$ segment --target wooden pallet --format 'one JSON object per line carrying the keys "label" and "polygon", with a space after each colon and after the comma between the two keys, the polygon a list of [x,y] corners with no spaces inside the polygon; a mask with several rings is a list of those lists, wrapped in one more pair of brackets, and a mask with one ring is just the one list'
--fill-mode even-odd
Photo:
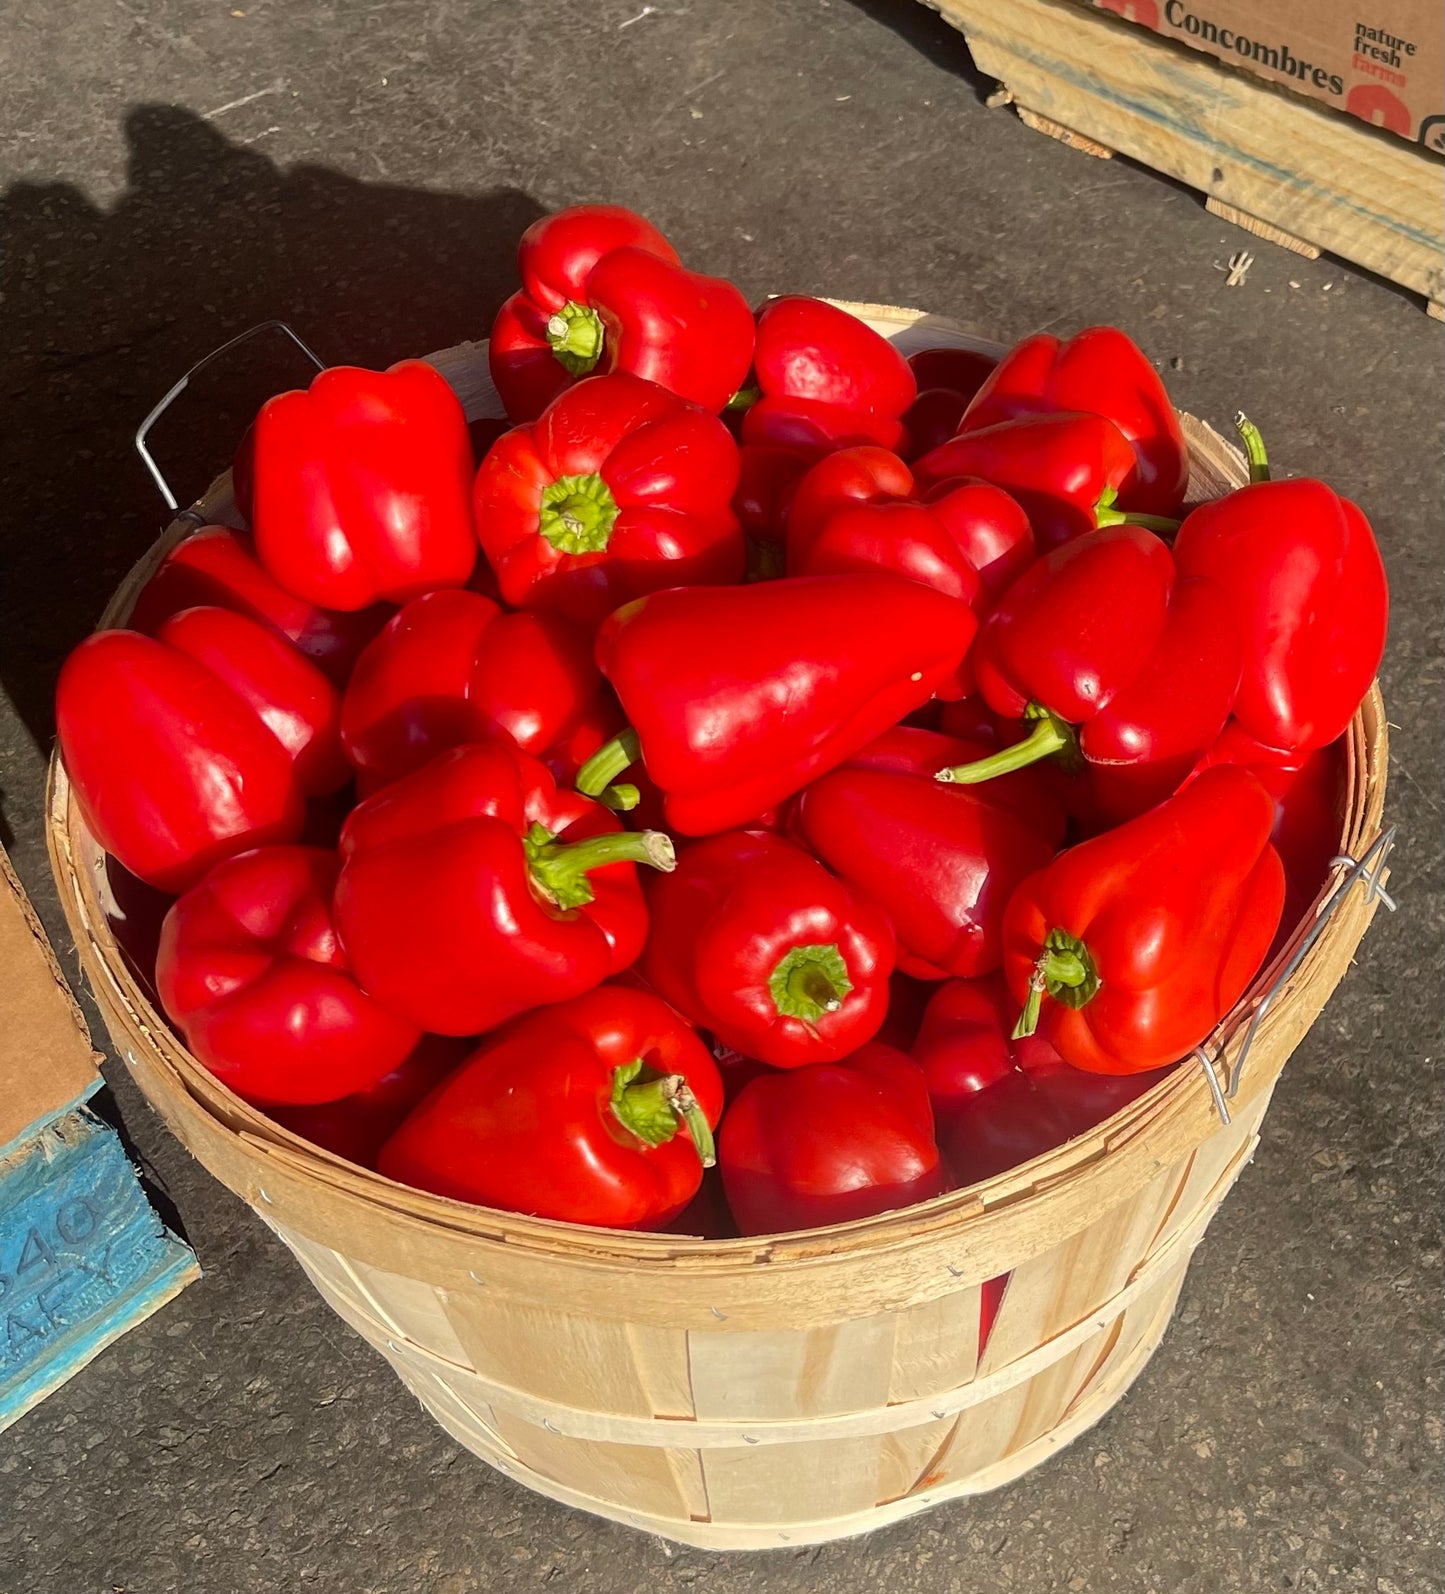
{"label": "wooden pallet", "polygon": [[1208,210],[1266,240],[1315,258],[1325,250],[1423,296],[1432,315],[1445,320],[1445,163],[1430,152],[1221,64],[1110,15],[1067,0],[924,0],[964,34],[978,69],[1005,86],[990,104],[1013,102],[1025,123],[1094,156],[1126,155],[1203,192]]}

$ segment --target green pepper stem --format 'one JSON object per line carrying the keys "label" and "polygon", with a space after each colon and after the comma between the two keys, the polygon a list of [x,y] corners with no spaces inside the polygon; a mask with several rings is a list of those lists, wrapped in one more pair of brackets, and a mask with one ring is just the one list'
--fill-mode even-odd
{"label": "green pepper stem", "polygon": [[1177,533],[1183,523],[1179,519],[1142,513],[1121,511],[1110,507],[1096,509],[1095,526],[1101,528],[1116,525],[1132,525],[1147,529],[1163,537],[1169,537]]}
{"label": "green pepper stem", "polygon": [[1086,1006],[1096,995],[1102,983],[1092,955],[1084,942],[1066,931],[1056,928],[1047,932],[1030,978],[1029,991],[1021,1014],[1012,1032],[1012,1038],[1021,1039],[1034,1033],[1040,1017],[1042,998],[1046,994],[1068,1007],[1076,1009]]}
{"label": "green pepper stem", "polygon": [[598,363],[603,350],[604,330],[600,319],[594,309],[569,300],[561,309],[550,316],[545,329],[546,340],[553,354],[571,375],[580,377],[590,373]]}
{"label": "green pepper stem", "polygon": [[1271,471],[1263,438],[1259,428],[1240,410],[1234,417],[1234,424],[1243,442],[1249,467],[1250,483],[1254,484],[1271,481]]}
{"label": "green pepper stem", "polygon": [[976,761],[939,770],[934,778],[942,783],[977,784],[1026,767],[1052,755],[1077,753],[1077,738],[1071,726],[1059,716],[1037,704],[1029,704],[1025,718],[1037,721],[1034,730],[1022,741]]}
{"label": "green pepper stem", "polygon": [[616,812],[627,812],[635,809],[640,801],[641,794],[638,787],[631,784],[617,783],[607,787],[597,795],[596,800],[604,806]]}
{"label": "green pepper stem", "polygon": [[597,797],[620,775],[639,759],[641,752],[640,743],[637,732],[629,726],[598,749],[583,765],[579,771],[575,783],[576,789],[585,795]]}
{"label": "green pepper stem", "polygon": [[610,1098],[611,1109],[621,1124],[651,1148],[670,1142],[681,1126],[685,1128],[704,1168],[713,1167],[716,1159],[713,1136],[705,1115],[682,1074],[655,1075],[646,1079],[639,1078],[646,1066],[640,1057],[617,1068],[614,1074]]}
{"label": "green pepper stem", "polygon": [[628,831],[608,832],[573,842],[558,841],[542,825],[534,825],[524,843],[531,875],[539,888],[562,908],[580,906],[593,900],[593,891],[588,877],[593,870],[622,862],[643,863],[667,873],[676,867],[674,847],[668,835],[657,831]]}
{"label": "green pepper stem", "polygon": [[600,474],[562,476],[548,484],[542,493],[538,524],[539,533],[561,553],[575,555],[600,552],[606,549],[620,510],[610,490]]}
{"label": "green pepper stem", "polygon": [[751,407],[761,399],[762,395],[760,387],[756,386],[741,388],[731,396],[724,407],[728,411],[742,411]]}
{"label": "green pepper stem", "polygon": [[768,989],[779,1016],[796,1018],[811,1027],[827,1014],[839,1011],[853,987],[846,963],[836,943],[793,945],[769,974]]}

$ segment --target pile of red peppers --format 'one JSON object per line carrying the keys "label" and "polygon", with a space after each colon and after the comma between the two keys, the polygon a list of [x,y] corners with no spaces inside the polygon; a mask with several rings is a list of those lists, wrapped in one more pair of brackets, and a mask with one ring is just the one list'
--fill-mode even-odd
{"label": "pile of red peppers", "polygon": [[60,746],[81,811],[115,865],[168,897],[153,986],[191,1052],[233,1091],[333,1153],[440,1196],[576,1223],[721,1236],[794,1230],[876,1215],[1003,1172],[1109,1117],[1207,1039],[1325,883],[1340,836],[1344,733],[1382,658],[1388,610],[1384,566],[1365,515],[1318,480],[1272,479],[1261,435],[1241,417],[1251,485],[1193,508],[1181,425],[1153,365],[1119,329],[1029,337],[1003,356],[895,346],[834,304],[773,298],[755,314],[733,284],[689,270],[656,227],[619,206],[582,205],[542,219],[520,241],[518,289],[496,316],[489,368],[510,423],[477,460],[461,402],[430,365],[331,369],[263,406],[237,462],[238,525],[203,528],[168,554],[122,628],[90,637],[65,663],[56,699]]}

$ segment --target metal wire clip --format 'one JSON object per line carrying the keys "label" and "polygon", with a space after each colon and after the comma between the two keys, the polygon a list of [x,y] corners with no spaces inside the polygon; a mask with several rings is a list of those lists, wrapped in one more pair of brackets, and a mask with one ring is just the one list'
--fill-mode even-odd
{"label": "metal wire clip", "polygon": [[143,420],[137,430],[134,441],[136,450],[155,482],[166,505],[171,511],[178,511],[179,504],[166,478],[150,453],[147,443],[148,434],[153,426],[187,387],[192,379],[208,366],[241,344],[262,333],[273,330],[283,333],[318,370],[325,370],[325,363],[301,338],[290,325],[280,320],[273,319],[258,324],[237,335],[196,362],[167,392]]}
{"label": "metal wire clip", "polygon": [[1254,1008],[1226,1090],[1219,1077],[1216,1064],[1223,1056],[1227,1037],[1219,1037],[1216,1057],[1210,1058],[1207,1042],[1195,1048],[1191,1055],[1198,1058],[1222,1122],[1227,1126],[1231,1120],[1227,1102],[1236,1098],[1252,1045],[1266,1012],[1322,934],[1328,922],[1357,880],[1364,886],[1367,901],[1379,900],[1392,913],[1397,905],[1384,886],[1387,861],[1395,841],[1396,829],[1393,825],[1381,833],[1358,861],[1345,853],[1332,858],[1329,868],[1342,870],[1332,892],[1304,936]]}

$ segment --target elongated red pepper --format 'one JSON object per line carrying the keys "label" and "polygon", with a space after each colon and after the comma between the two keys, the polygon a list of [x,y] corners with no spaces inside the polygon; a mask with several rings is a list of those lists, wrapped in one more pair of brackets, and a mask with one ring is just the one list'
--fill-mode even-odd
{"label": "elongated red pepper", "polygon": [[476,477],[475,498],[478,532],[508,605],[553,609],[577,623],[593,627],[609,612],[632,597],[667,586],[727,583],[741,580],[745,563],[745,542],[730,503],[738,478],[738,449],[721,421],[654,384],[629,375],[592,378],[569,389],[530,427],[517,427],[493,446]]}
{"label": "elongated red pepper", "polygon": [[617,818],[584,796],[558,788],[544,764],[502,742],[455,748],[359,805],[347,821],[340,844],[345,863],[336,892],[337,924],[352,965],[367,992],[427,1030],[452,1036],[484,1032],[529,1008],[566,999],[598,984],[636,959],[646,935],[647,913],[633,864],[672,868],[672,844],[658,832],[622,832]]}
{"label": "elongated red pepper", "polygon": [[893,931],[882,911],[853,893],[800,848],[780,837],[759,832],[734,831],[706,838],[684,849],[676,871],[651,881],[647,892],[651,929],[640,967],[655,990],[694,1022],[737,1051],[781,1069],[838,1059],[872,1038],[884,1019],[895,952]]}
{"label": "elongated red pepper", "polygon": [[933,979],[985,973],[999,966],[1003,950],[1001,935],[1005,905],[1017,884],[1052,858],[1053,846],[1021,817],[968,789],[947,787],[926,776],[864,768],[842,768],[822,777],[802,792],[796,818],[813,852],[856,890],[876,901],[891,918],[899,943],[899,967],[911,975]]}
{"label": "elongated red pepper", "polygon": [[330,1102],[306,1106],[271,1106],[267,1115],[299,1136],[358,1166],[374,1169],[380,1149],[404,1119],[443,1079],[457,1068],[474,1048],[468,1039],[424,1034],[416,1046],[392,1071],[370,1087]]}
{"label": "elongated red pepper", "polygon": [[1344,732],[1370,685],[1382,658],[1388,623],[1388,591],[1384,568],[1370,525],[1359,509],[1317,480],[1272,481],[1258,429],[1240,415],[1239,422],[1251,460],[1251,485],[1195,509],[1186,519],[1174,546],[1180,574],[1207,577],[1225,590],[1244,640],[1245,667],[1233,713],[1246,730],[1267,746],[1301,752],[1330,743]]}
{"label": "elongated red pepper", "polygon": [[811,1229],[856,1220],[927,1200],[947,1188],[947,1176],[934,1138],[932,1113],[920,1069],[902,1052],[873,1041],[839,1062],[821,1063],[759,1077],[746,1086],[729,1109],[719,1144],[719,1162],[729,1206],[742,1234],[762,1234]]}
{"label": "elongated red pepper", "polygon": [[455,1199],[566,1221],[615,1228],[661,1229],[693,1199],[714,1156],[711,1130],[722,1113],[722,1090],[716,1067],[697,1034],[663,1001],[639,991],[608,985],[528,1015],[490,1039],[410,1115],[382,1149],[378,1167],[387,1177]]}
{"label": "elongated red pepper", "polygon": [[958,477],[979,478],[1004,490],[1023,507],[1040,547],[1048,550],[1097,528],[1125,518],[1114,506],[1120,488],[1135,467],[1135,456],[1126,438],[1112,422],[1098,415],[1078,411],[1026,416],[958,435],[915,462],[914,476],[925,489]]}
{"label": "elongated red pepper", "polygon": [[1269,841],[1275,806],[1260,781],[1240,768],[1223,766],[1205,771],[1171,799],[1117,829],[1072,848],[1018,888],[1004,923],[1004,966],[1011,993],[1023,1007],[1018,1032],[1028,1034],[1038,1026],[1066,1062],[1092,1072],[1125,1074],[1154,1069],[1177,1060],[1201,1043],[1232,1008],[1258,970],[1279,925],[1285,885],[1279,856]]}
{"label": "elongated red pepper", "polygon": [[758,395],[744,414],[742,434],[745,445],[768,443],[817,448],[820,452],[851,444],[874,443],[896,451],[907,439],[902,417],[917,394],[915,380],[903,356],[887,340],[846,311],[817,299],[788,295],[769,301],[758,314],[754,363]]}
{"label": "elongated red pepper", "polygon": [[305,819],[305,799],[346,778],[335,762],[337,695],[324,676],[271,630],[246,616],[217,609],[192,609],[163,622],[158,640],[125,629],[96,633],[73,651],[61,671],[55,704],[60,747],[80,808],[99,843],[133,874],[160,890],[177,894],[194,885],[221,859],[256,845],[297,840]]}
{"label": "elongated red pepper", "polygon": [[340,862],[335,853],[300,847],[262,847],[222,862],[171,907],[162,927],[156,966],[156,986],[165,1009],[201,1063],[238,1094],[261,1103],[323,1103],[366,1089],[392,1072],[418,1043],[419,1029],[362,992],[349,968],[332,921],[332,898]]}
{"label": "elongated red pepper", "polygon": [[985,699],[1000,713],[1019,715],[1034,725],[1033,734],[972,765],[948,769],[939,778],[964,783],[982,781],[1048,756],[1088,769],[1091,805],[1104,823],[1120,822],[1150,808],[1176,790],[1223,727],[1233,703],[1241,669],[1240,643],[1225,594],[1210,581],[1176,581],[1168,548],[1143,528],[1118,525],[1077,538],[1039,561],[999,601],[974,650],[975,675]]}
{"label": "elongated red pepper", "polygon": [[1182,505],[1189,475],[1188,454],[1177,415],[1156,371],[1136,344],[1118,328],[1097,325],[1065,341],[1043,332],[1021,340],[1004,358],[977,390],[958,430],[967,433],[1032,414],[1087,411],[1105,417],[1117,427],[1134,450],[1134,467],[1117,486],[1120,507],[1165,516],[1175,516]]}
{"label": "elongated red pepper", "polygon": [[475,466],[462,405],[445,379],[426,362],[410,359],[381,372],[338,366],[320,372],[308,390],[283,393],[264,404],[255,422],[252,526],[260,561],[283,588],[314,604],[345,611],[363,610],[382,600],[398,604],[437,587],[465,585],[478,555],[469,496]]}
{"label": "elongated red pepper", "polygon": [[540,219],[524,232],[517,256],[524,286],[501,306],[488,347],[490,370],[509,417],[517,424],[532,421],[570,385],[591,373],[623,372],[651,381],[716,414],[746,379],[752,358],[754,331],[751,309],[738,289],[726,280],[687,271],[663,236],[640,216],[615,205],[579,205]]}
{"label": "elongated red pepper", "polygon": [[139,595],[128,622],[129,628],[153,637],[165,621],[185,609],[204,606],[230,609],[262,624],[284,638],[326,674],[333,683],[343,687],[359,654],[390,616],[390,607],[381,605],[355,612],[332,611],[294,596],[278,585],[256,558],[251,538],[224,526],[206,526],[185,539],[169,552]]}
{"label": "elongated red pepper", "polygon": [[690,836],[741,826],[837,764],[929,697],[957,668],[977,626],[966,605],[902,577],[881,573],[783,579],[730,589],[685,588],[651,594],[613,613],[598,632],[596,656],[633,726],[633,734],[601,750],[578,777],[581,791],[599,792],[641,754],[649,775],[664,792],[669,826]]}
{"label": "elongated red pepper", "polygon": [[1001,970],[974,979],[952,979],[937,987],[926,1009],[910,1053],[924,1071],[932,1104],[940,1115],[952,1110],[964,1099],[1018,1073],[1062,1066],[1058,1055],[1044,1036],[1011,1037],[1017,1013]]}
{"label": "elongated red pepper", "polygon": [[488,598],[469,591],[440,591],[412,601],[396,615],[359,658],[342,706],[341,735],[348,758],[361,776],[366,794],[419,767],[447,748],[500,735],[544,762],[562,779],[571,780],[582,763],[620,727],[621,718],[592,659],[591,638],[556,615],[504,612]]}

